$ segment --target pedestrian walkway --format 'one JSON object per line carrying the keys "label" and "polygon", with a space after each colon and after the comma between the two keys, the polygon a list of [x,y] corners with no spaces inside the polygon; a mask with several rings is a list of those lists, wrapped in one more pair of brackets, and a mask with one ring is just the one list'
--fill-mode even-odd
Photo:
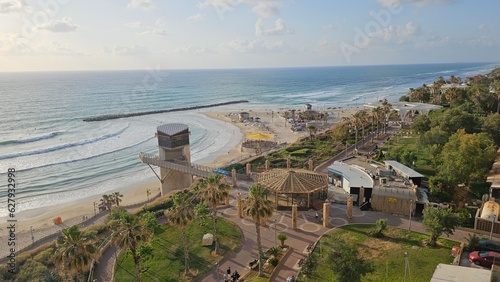
{"label": "pedestrian walkway", "polygon": [[[374,224],[379,218],[387,218],[389,226],[405,229],[409,229],[410,225],[408,217],[372,211],[362,211],[354,206],[352,219],[347,218],[346,204],[330,204],[330,216],[328,228],[324,227],[315,218],[316,211],[312,210],[306,211],[299,211],[296,230],[292,229],[291,211],[277,211],[267,222],[267,226],[261,228],[262,243],[264,250],[280,244],[275,235],[282,233],[286,234],[288,238],[285,243],[292,247],[292,251],[279,266],[273,281],[286,281],[287,277],[298,274],[297,262],[309,255],[308,246],[314,245],[321,235],[333,228],[349,224]],[[247,182],[243,183],[239,182],[240,187],[230,190],[230,206],[219,210],[221,216],[238,224],[243,233],[243,240],[241,248],[234,253],[223,259],[208,272],[195,281],[223,281],[223,275],[228,267],[239,272],[243,277],[249,270],[248,263],[257,257],[257,249],[255,225],[250,218],[238,218],[236,208],[236,195],[241,192],[243,199],[248,193],[248,188],[252,183]],[[468,236],[469,232],[457,230],[448,238],[457,241],[464,241]],[[413,220],[411,224],[411,231],[426,233],[420,221]]]}

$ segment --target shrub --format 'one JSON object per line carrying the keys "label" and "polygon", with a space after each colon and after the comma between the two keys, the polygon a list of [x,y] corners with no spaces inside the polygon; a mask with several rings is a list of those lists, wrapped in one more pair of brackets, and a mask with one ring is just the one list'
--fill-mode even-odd
{"label": "shrub", "polygon": [[271,256],[277,257],[280,252],[280,251],[277,247],[273,247],[268,250],[268,251]]}
{"label": "shrub", "polygon": [[45,266],[41,263],[32,259],[28,259],[23,265],[19,267],[19,271],[16,276],[16,281],[38,281],[39,278],[42,277],[47,270],[47,267]]}
{"label": "shrub", "polygon": [[468,243],[466,249],[470,252],[474,251],[479,244],[480,238],[475,234],[469,234],[469,235],[468,239],[466,236],[465,239],[466,239]]}
{"label": "shrub", "polygon": [[279,262],[278,258],[273,256],[274,257],[272,257],[268,259],[268,263],[272,266],[275,267],[277,266]]}
{"label": "shrub", "polygon": [[281,247],[284,247],[285,245],[285,243],[284,243],[287,238],[288,238],[286,234],[282,233],[280,233],[277,237],[279,241],[280,239],[281,245]]}
{"label": "shrub", "polygon": [[383,231],[387,229],[387,219],[385,218],[383,219],[378,219],[376,222],[375,226],[375,230],[373,234],[373,236],[379,238],[379,237],[383,237]]}
{"label": "shrub", "polygon": [[302,147],[300,146],[295,145],[287,147],[284,150],[288,152],[292,152],[302,149]]}
{"label": "shrub", "polygon": [[289,154],[292,156],[299,157],[309,156],[308,155],[310,154],[311,150],[309,149],[302,149],[295,151]]}
{"label": "shrub", "polygon": [[52,257],[54,253],[54,249],[50,248],[48,248],[46,249],[41,251],[33,257],[33,259],[39,262],[40,262],[46,266],[50,266],[54,265],[53,262]]}

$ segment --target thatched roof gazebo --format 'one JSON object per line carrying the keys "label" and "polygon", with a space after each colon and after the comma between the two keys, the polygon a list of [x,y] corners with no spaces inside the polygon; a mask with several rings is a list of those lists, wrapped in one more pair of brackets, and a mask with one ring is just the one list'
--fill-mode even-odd
{"label": "thatched roof gazebo", "polygon": [[[300,209],[308,209],[312,207],[310,194],[323,192],[328,189],[328,175],[303,169],[275,169],[261,173],[256,176],[256,183],[264,187],[275,194],[275,209],[290,209],[293,204],[297,204]],[[286,205],[281,205],[279,204],[285,201]],[[307,201],[305,201],[304,195],[307,195]],[[291,195],[291,204],[289,204],[289,198]]]}

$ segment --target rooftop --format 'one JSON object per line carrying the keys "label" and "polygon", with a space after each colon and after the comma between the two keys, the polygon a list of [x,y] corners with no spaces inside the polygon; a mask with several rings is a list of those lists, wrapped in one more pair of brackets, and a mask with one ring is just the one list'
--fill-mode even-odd
{"label": "rooftop", "polygon": [[349,181],[351,187],[360,187],[362,186],[366,188],[373,188],[374,185],[373,180],[368,174],[359,168],[347,164],[342,162],[335,162],[328,167],[328,171],[334,172],[340,174]]}
{"label": "rooftop", "polygon": [[470,267],[466,267],[453,265],[443,264],[439,264],[436,268],[434,273],[430,282],[457,282],[480,281],[490,281],[491,270]]}
{"label": "rooftop", "polygon": [[178,123],[171,123],[169,124],[165,124],[157,127],[157,129],[158,133],[167,135],[171,136],[176,135],[185,131],[188,131],[188,126],[184,124]]}
{"label": "rooftop", "polygon": [[392,166],[392,168],[396,170],[399,174],[403,174],[403,176],[412,177],[424,177],[423,175],[408,167],[396,161],[389,160],[383,162],[387,165],[385,166]]}

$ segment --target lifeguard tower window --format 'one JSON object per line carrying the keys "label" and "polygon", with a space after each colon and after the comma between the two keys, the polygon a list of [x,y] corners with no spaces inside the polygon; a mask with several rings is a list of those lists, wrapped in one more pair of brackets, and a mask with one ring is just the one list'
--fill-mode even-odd
{"label": "lifeguard tower window", "polygon": [[158,127],[156,136],[158,139],[158,146],[166,148],[174,148],[182,146],[189,145],[189,131],[187,125],[181,124],[167,124]]}

